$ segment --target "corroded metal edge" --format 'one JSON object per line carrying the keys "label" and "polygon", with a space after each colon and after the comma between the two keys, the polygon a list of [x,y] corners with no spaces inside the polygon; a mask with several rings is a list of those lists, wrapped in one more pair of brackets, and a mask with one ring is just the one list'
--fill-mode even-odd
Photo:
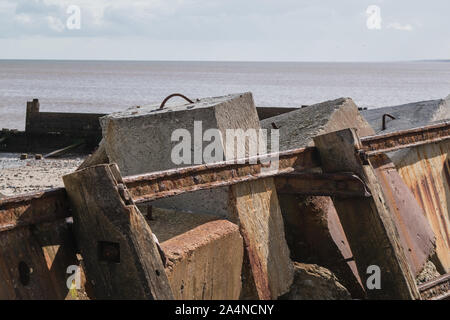
{"label": "corroded metal edge", "polygon": [[[309,147],[242,159],[175,169],[123,178],[136,202],[143,202],[177,195],[182,193],[214,188],[267,177],[272,177],[294,172],[299,172],[320,167],[320,162],[316,148]],[[8,230],[17,226],[40,223],[70,216],[64,188],[6,198],[0,200],[0,231]],[[446,121],[438,124],[381,135],[366,137],[361,139],[365,154],[369,156],[387,152],[450,139],[450,122]],[[278,169],[269,171],[270,161],[278,163]]]}
{"label": "corroded metal edge", "polygon": [[[296,171],[301,171],[316,168],[320,166],[315,148],[309,147],[273,154],[211,164],[207,164],[184,168],[170,170],[135,176],[125,177],[123,180],[130,192],[133,198],[137,203],[169,197],[187,192],[216,188],[235,184],[279,175]],[[277,165],[272,171],[270,168],[270,163],[267,161],[271,161]]]}
{"label": "corroded metal edge", "polygon": [[26,194],[14,197],[7,197],[0,200],[0,232],[9,230],[23,226],[55,221],[59,219],[67,218],[71,216],[70,208],[67,198],[66,192],[64,188],[60,188],[39,192]]}
{"label": "corroded metal edge", "polygon": [[445,300],[450,299],[450,273],[447,273],[431,281],[421,284],[418,288],[420,292],[422,299],[427,300]]}
{"label": "corroded metal edge", "polygon": [[368,156],[373,156],[378,154],[390,152],[405,148],[409,148],[431,143],[435,143],[450,139],[450,121],[446,121],[437,124],[405,130],[379,135],[361,138],[361,141],[364,147],[364,150]]}
{"label": "corroded metal edge", "polygon": [[311,173],[294,172],[281,175],[275,177],[275,182],[278,195],[279,194],[290,194],[318,196],[360,197],[367,197],[371,196],[365,183],[356,175],[352,173],[338,173],[334,174],[320,173]]}

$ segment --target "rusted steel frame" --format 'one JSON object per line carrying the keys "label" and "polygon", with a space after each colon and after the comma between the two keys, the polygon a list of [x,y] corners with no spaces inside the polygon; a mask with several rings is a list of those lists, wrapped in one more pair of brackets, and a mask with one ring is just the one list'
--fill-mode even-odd
{"label": "rusted steel frame", "polygon": [[405,148],[416,147],[421,145],[439,142],[450,139],[450,122],[446,121],[438,124],[411,129],[373,136],[366,137],[361,139],[365,152],[367,156],[372,156]]}
{"label": "rusted steel frame", "polygon": [[308,173],[294,172],[274,177],[275,181],[277,193],[282,194],[295,194],[304,195],[327,196],[352,197],[368,197],[370,195],[364,182],[359,177],[352,173],[338,173],[334,174],[318,173]]}
{"label": "rusted steel frame", "polygon": [[[138,202],[159,199],[187,192],[225,186],[256,179],[304,170],[320,166],[316,149],[311,147],[283,152],[279,153],[279,170],[275,172],[265,173],[261,170],[264,166],[260,161],[273,157],[273,154],[250,158],[247,158],[245,164],[240,164],[235,161],[230,161],[208,165],[202,165],[186,168],[165,171],[124,178],[133,196]],[[0,231],[7,230],[20,226],[50,221],[70,216],[64,188],[15,197],[10,197],[0,200]],[[363,138],[362,142],[367,155],[371,156],[382,153],[439,141],[450,139],[450,122],[444,122],[439,124],[381,135]],[[249,162],[256,159],[257,164],[249,164]]]}
{"label": "rusted steel frame", "polygon": [[420,292],[423,299],[428,300],[443,300],[450,299],[450,273],[447,273],[431,281],[421,284],[418,288]]}
{"label": "rusted steel frame", "polygon": [[10,230],[18,227],[42,223],[49,222],[65,218],[70,216],[70,211],[67,199],[65,188],[59,188],[40,192],[27,194],[15,197],[8,197],[0,200],[0,232]]}
{"label": "rusted steel frame", "polygon": [[[214,188],[267,177],[289,172],[317,167],[319,166],[315,148],[305,148],[279,153],[279,171],[266,173],[261,171],[265,165],[260,162],[272,158],[274,154],[257,157],[247,158],[245,164],[240,164],[235,161],[230,161],[214,164],[197,166],[171,170],[123,178],[136,201],[147,201],[172,196],[191,191]],[[65,188],[60,188],[0,199],[0,232],[13,229],[17,227],[53,221],[71,216],[69,205],[67,199]],[[250,160],[256,164],[249,164]]]}
{"label": "rusted steel frame", "polygon": [[[300,171],[315,168],[320,166],[315,148],[302,148],[279,153],[254,157],[246,158],[244,163],[240,163],[236,160],[223,162],[212,164],[207,164],[184,168],[175,169],[141,175],[126,177],[123,179],[135,202],[144,202],[169,197],[188,192],[215,188],[278,175],[295,171]],[[273,157],[278,155],[278,170],[269,170],[269,164],[265,161],[277,159]]]}

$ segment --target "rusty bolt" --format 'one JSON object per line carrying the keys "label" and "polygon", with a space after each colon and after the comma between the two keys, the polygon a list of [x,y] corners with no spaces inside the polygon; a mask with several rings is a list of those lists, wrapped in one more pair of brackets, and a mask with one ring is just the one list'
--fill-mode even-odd
{"label": "rusty bolt", "polygon": [[99,260],[109,262],[120,263],[120,247],[119,243],[104,241],[99,241],[98,245],[99,251]]}
{"label": "rusty bolt", "polygon": [[129,195],[123,184],[118,184],[117,186],[119,194],[123,200],[127,201],[131,200],[130,199]]}
{"label": "rusty bolt", "polygon": [[366,152],[364,151],[366,150],[361,149],[359,150],[357,150],[357,152],[358,156],[363,164],[363,165],[367,165],[369,164],[368,159],[369,161],[369,158]]}

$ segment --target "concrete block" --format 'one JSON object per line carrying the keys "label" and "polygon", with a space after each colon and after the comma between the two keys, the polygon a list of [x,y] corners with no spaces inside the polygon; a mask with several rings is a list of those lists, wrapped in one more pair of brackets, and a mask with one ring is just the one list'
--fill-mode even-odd
{"label": "concrete block", "polygon": [[[260,129],[258,116],[251,93],[244,93],[212,98],[202,99],[192,104],[186,104],[168,107],[159,111],[157,105],[129,109],[125,111],[111,114],[100,119],[104,137],[103,145],[110,162],[117,163],[123,176],[133,175],[205,163],[202,159],[197,159],[194,153],[200,151],[200,156],[204,149],[210,142],[204,142],[202,138],[205,131],[209,129],[219,129],[222,135],[221,145],[224,156],[221,160],[235,158],[233,154],[227,154],[225,146],[227,129]],[[190,194],[186,194],[171,198],[155,201],[153,205],[165,208],[224,216],[227,216],[228,198],[228,187],[213,190],[201,191]],[[172,133],[178,129],[184,129],[189,132],[191,139],[191,152],[189,156],[192,162],[188,164],[177,164],[172,161],[172,150],[180,141],[171,141]],[[200,131],[195,126],[195,121],[201,121],[202,125]]]}
{"label": "concrete block", "polygon": [[[450,118],[450,95],[446,99],[442,99],[423,101],[394,106],[385,107],[361,111],[361,114],[374,129],[376,133],[386,133],[409,129],[428,125],[434,122]],[[396,119],[386,119],[386,129],[382,131],[382,118],[384,114],[392,115]]]}
{"label": "concrete block", "polygon": [[[348,242],[336,213],[333,203],[329,197],[307,197],[302,200],[292,195],[283,195],[280,202],[286,225],[287,236],[294,259],[315,263],[329,267],[343,281],[354,297],[362,298],[362,290],[354,262],[345,263],[352,255]],[[280,150],[286,150],[313,145],[312,138],[318,135],[348,128],[356,128],[359,136],[362,137],[375,134],[371,126],[359,112],[357,107],[350,98],[342,98],[331,101],[327,101],[261,121],[262,128],[278,127],[280,131]],[[408,209],[396,197],[387,197],[390,206],[396,208],[396,220],[403,246],[412,268],[416,273],[420,271],[428,256],[432,251],[433,235],[423,216],[422,211],[417,202],[411,202]],[[383,184],[384,191],[391,195],[392,191],[406,187],[398,178],[393,184],[391,177],[398,173],[386,170],[386,166],[375,166],[378,178],[388,183]],[[298,225],[301,221],[306,224],[301,230],[318,230],[312,237],[310,232],[300,232],[291,226]],[[410,221],[415,219],[418,223],[404,227],[404,220]],[[443,109],[436,104],[436,109],[441,113]],[[386,163],[390,163],[390,159],[385,159]],[[323,245],[317,246],[318,241]],[[314,250],[305,250],[312,247]],[[362,111],[366,113],[372,110]],[[353,273],[354,277],[348,277]]]}
{"label": "concrete block", "polygon": [[[180,142],[171,140],[172,134],[176,129],[186,129],[190,134],[192,141],[191,165],[205,163],[200,159],[195,159],[194,153],[210,143],[208,142],[201,143],[204,131],[212,128],[221,130],[222,138],[226,137],[226,129],[260,129],[258,117],[251,93],[244,93],[220,97],[202,99],[192,104],[187,104],[170,107],[160,110],[157,105],[130,109],[126,111],[110,114],[100,119],[105,141],[106,152],[111,162],[117,163],[123,175],[125,176],[189,166],[189,164],[177,164],[172,161],[171,154],[172,149]],[[202,121],[202,132],[200,132],[200,144],[194,144],[195,133],[194,121]]]}
{"label": "concrete block", "polygon": [[261,128],[270,129],[275,125],[280,131],[280,150],[287,150],[309,146],[313,145],[312,138],[320,134],[339,130],[351,127],[358,128],[358,134],[361,136],[366,136],[374,133],[373,129],[367,123],[358,111],[359,110],[351,98],[341,98],[334,100],[320,103],[306,107],[274,117],[266,119],[261,121]]}
{"label": "concrete block", "polygon": [[[250,143],[256,143],[257,135],[241,143],[237,142],[234,149],[227,150],[226,145],[227,129],[239,129],[245,131],[249,129],[260,130],[260,124],[251,93],[246,93],[221,97],[203,99],[193,103],[170,107],[166,109],[155,109],[156,106],[137,108],[123,112],[109,115],[101,119],[105,149],[110,161],[117,163],[124,176],[189,166],[172,162],[172,150],[180,141],[171,141],[172,133],[177,129],[185,129],[193,139],[189,156],[193,161],[192,165],[204,163],[203,159],[196,159],[195,155],[211,142],[201,142],[204,131],[217,128],[221,134],[220,145],[224,155],[215,161],[236,159],[236,145],[243,146],[245,151],[242,156],[257,155],[250,148]],[[204,213],[228,217],[232,216],[234,222],[238,224],[243,235],[249,263],[244,266],[244,273],[252,275],[244,281],[255,289],[252,298],[267,299],[275,299],[288,290],[293,278],[292,264],[289,258],[289,252],[284,235],[283,223],[273,179],[269,178],[261,181],[248,182],[226,188],[202,191],[153,202],[153,206],[159,206],[198,213]],[[196,125],[199,120],[203,123],[200,133]]]}
{"label": "concrete block", "polygon": [[[284,219],[286,235],[293,260],[319,264],[331,269],[347,287],[355,298],[364,298],[364,290],[354,261],[349,261],[352,257],[352,253],[346,237],[330,197],[298,197],[294,195],[284,195],[279,198],[281,210]],[[359,134],[364,136],[374,134],[373,130],[361,115],[352,99],[348,98],[340,98],[335,100],[319,103],[261,121],[262,128],[268,129],[276,126],[280,131],[280,151],[315,145],[311,139],[317,135],[347,128],[357,128]]]}
{"label": "concrete block", "polygon": [[243,257],[243,241],[240,235],[238,226],[226,220],[218,220],[205,223],[160,244],[169,261],[166,270],[175,299],[192,300],[235,300],[239,298],[241,290],[241,273]]}
{"label": "concrete block", "polygon": [[285,237],[283,219],[273,178],[267,178],[245,183],[238,184],[231,187],[230,200],[231,219],[239,225],[246,249],[246,262],[243,267],[252,271],[243,270],[247,275],[251,275],[251,279],[244,282],[245,298],[262,299],[276,299],[288,291],[293,279],[293,267]]}

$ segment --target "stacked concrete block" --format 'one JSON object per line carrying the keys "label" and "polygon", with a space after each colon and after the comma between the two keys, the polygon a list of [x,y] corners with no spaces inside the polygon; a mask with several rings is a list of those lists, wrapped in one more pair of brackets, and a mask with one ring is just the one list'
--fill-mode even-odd
{"label": "stacked concrete block", "polygon": [[[203,135],[210,129],[218,129],[222,135],[222,139],[219,144],[224,157],[218,160],[232,159],[235,155],[226,153],[226,129],[260,129],[259,120],[251,93],[245,93],[221,97],[201,99],[197,102],[167,107],[159,110],[159,105],[154,105],[130,109],[103,117],[100,119],[104,138],[103,144],[110,162],[118,163],[123,176],[133,175],[195,165],[205,163],[202,158],[203,152],[210,141],[203,141]],[[154,205],[166,208],[225,216],[228,214],[228,187],[213,190],[199,191],[194,194],[187,194],[154,202]],[[174,163],[172,153],[181,140],[172,141],[172,134],[179,129],[184,130],[190,135],[190,153],[186,159],[191,159],[190,163]],[[198,131],[200,122],[202,127]]]}
{"label": "stacked concrete block", "polygon": [[243,257],[243,241],[237,225],[225,220],[216,220],[201,225],[166,241],[161,244],[168,260],[166,271],[175,299],[190,300],[239,300],[242,285],[241,276]]}
{"label": "stacked concrete block", "polygon": [[[248,129],[253,129],[256,133],[261,128],[251,92],[221,97],[202,99],[195,102],[161,109],[156,106],[135,108],[122,112],[109,115],[101,119],[103,134],[103,147],[110,162],[117,163],[123,176],[133,175],[206,163],[201,156],[212,140],[201,138],[208,135],[208,129],[214,129],[220,132],[218,147],[223,156],[215,158],[214,162],[256,155],[258,150],[251,147],[257,145],[258,135],[246,140],[235,139],[233,148],[227,147],[227,130],[241,130],[237,138],[243,138]],[[285,238],[283,223],[273,178],[259,180],[222,188],[191,193],[153,202],[153,206],[227,217],[239,226],[246,250],[245,256],[243,285],[246,297],[264,299],[275,299],[288,291],[293,279],[293,268]],[[192,162],[187,164],[174,161],[173,150],[177,150],[181,141],[172,138],[175,131],[191,137],[191,147],[186,155]],[[238,154],[237,149],[243,147],[243,154]],[[200,132],[198,126],[201,121]]]}
{"label": "stacked concrete block", "polygon": [[[362,297],[362,284],[352,258],[352,253],[330,197],[302,197],[291,195],[281,195],[280,200],[287,236],[294,260],[316,263],[331,269],[342,281],[351,292],[354,297]],[[360,137],[374,135],[375,131],[359,112],[358,108],[350,98],[341,98],[336,100],[324,102],[261,121],[263,128],[277,127],[280,131],[280,150],[286,150],[314,145],[312,140],[315,136],[348,128],[355,128]],[[411,203],[411,207],[407,211],[403,206],[399,206],[398,199],[394,197],[387,200],[392,207],[400,207],[396,211],[396,220],[399,230],[404,251],[413,270],[418,273],[425,263],[428,256],[433,250],[434,237],[428,223],[423,217],[423,212],[417,203]],[[380,179],[390,182],[384,186],[386,190],[391,189],[408,191],[395,170],[387,170],[387,166],[380,166],[375,169]],[[402,222],[406,214],[420,222],[412,228],[402,228]],[[385,164],[390,163],[390,159],[385,158]],[[396,185],[391,187],[391,181],[395,181]],[[410,198],[414,199],[411,193]]]}

